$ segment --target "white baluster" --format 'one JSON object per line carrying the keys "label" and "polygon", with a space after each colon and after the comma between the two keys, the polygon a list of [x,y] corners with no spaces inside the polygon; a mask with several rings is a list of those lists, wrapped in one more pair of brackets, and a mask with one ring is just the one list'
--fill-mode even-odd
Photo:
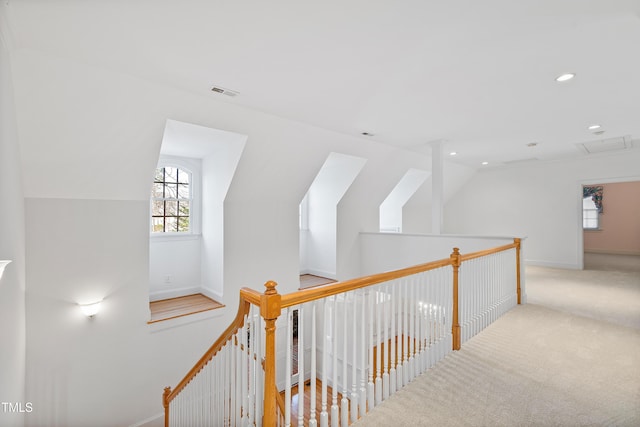
{"label": "white baluster", "polygon": [[358,420],[358,411],[359,399],[357,385],[357,340],[357,328],[358,324],[357,319],[357,297],[358,292],[353,291],[353,295],[352,308],[353,312],[352,329],[352,339],[353,347],[352,362],[352,377],[351,406],[351,421],[354,422]]}
{"label": "white baluster", "polygon": [[284,423],[286,427],[290,427],[291,423],[291,396],[292,356],[292,327],[293,319],[292,321],[293,310],[286,308],[284,313],[286,317],[286,338],[285,361],[285,403]]}
{"label": "white baluster", "polygon": [[327,396],[328,390],[327,385],[328,355],[328,350],[329,342],[327,334],[330,326],[329,307],[329,302],[326,298],[322,300],[323,304],[322,309],[323,316],[322,339],[323,344],[322,347],[322,376],[321,383],[322,381],[321,402],[320,425],[322,427],[328,427]]}
{"label": "white baluster", "polygon": [[389,304],[390,310],[390,361],[389,382],[390,394],[395,393],[397,387],[396,368],[396,347],[397,335],[395,327],[396,300],[397,300],[396,294],[398,281],[391,282],[390,291],[390,300]]}
{"label": "white baluster", "polygon": [[338,384],[337,375],[338,367],[337,363],[338,343],[337,330],[338,332],[337,319],[338,319],[337,312],[337,296],[333,296],[332,305],[332,353],[333,357],[332,364],[332,395],[331,418],[331,427],[339,427],[339,418],[338,395]]}
{"label": "white baluster", "polygon": [[348,390],[347,367],[348,354],[347,353],[347,332],[348,320],[347,311],[348,297],[349,293],[345,293],[342,306],[343,330],[342,329],[343,339],[342,347],[343,345],[342,370],[342,387],[341,412],[340,414],[341,418],[341,426],[346,427],[348,424],[349,417],[348,400]]}
{"label": "white baluster", "polygon": [[367,353],[367,345],[366,324],[365,320],[367,303],[367,292],[363,290],[361,293],[361,311],[360,324],[361,328],[360,335],[361,342],[360,349],[361,359],[360,363],[361,367],[361,373],[360,378],[361,382],[360,387],[360,404],[359,402],[361,416],[364,416],[367,410],[367,367],[366,361]]}
{"label": "white baluster", "polygon": [[380,292],[376,288],[371,290],[374,293],[375,301],[374,305],[376,313],[376,334],[375,341],[377,350],[376,351],[376,366],[375,389],[375,400],[377,406],[382,402],[383,391],[382,388],[382,374],[381,376],[382,368],[382,345],[383,345],[381,337],[381,321],[382,317],[381,310]]}
{"label": "white baluster", "polygon": [[374,335],[374,325],[373,321],[374,311],[374,296],[372,291],[368,290],[367,294],[368,308],[369,341],[368,346],[369,353],[368,372],[367,397],[368,410],[370,411],[374,408],[375,404],[374,368],[374,348],[375,344]]}
{"label": "white baluster", "polygon": [[[256,361],[254,356],[255,352],[256,334],[256,322],[254,306],[252,304],[250,314],[251,323],[250,326],[250,333],[248,343],[249,361],[250,365],[248,379],[249,377],[249,401],[248,414],[249,418],[248,423],[250,425],[255,425],[255,408],[256,404],[255,400],[256,382]],[[219,413],[220,408],[217,408],[217,412]]]}
{"label": "white baluster", "polygon": [[241,334],[242,354],[242,363],[241,367],[242,383],[242,409],[243,419],[242,426],[248,426],[249,422],[249,383],[248,372],[250,364],[249,363],[248,340],[248,335],[249,327],[247,314],[244,317],[244,323]]}
{"label": "white baluster", "polygon": [[419,286],[417,292],[418,305],[417,328],[418,343],[417,374],[419,375],[423,373],[424,369],[424,357],[425,353],[424,340],[424,332],[425,328],[424,317],[424,290],[428,284],[427,277],[427,272],[419,274]]}
{"label": "white baluster", "polygon": [[309,427],[317,427],[316,412],[316,349],[317,345],[316,338],[316,301],[311,302],[311,357],[310,388],[310,404]]}
{"label": "white baluster", "polygon": [[389,397],[390,393],[389,376],[389,331],[388,327],[389,317],[389,306],[390,302],[389,285],[388,283],[382,288],[380,290],[382,296],[383,324],[383,344],[380,350],[384,349],[382,356],[382,368],[383,372],[382,377],[382,399],[385,400]]}
{"label": "white baluster", "polygon": [[409,331],[410,329],[409,338],[409,367],[408,380],[412,381],[415,376],[415,341],[416,337],[415,328],[415,308],[416,302],[415,295],[416,281],[415,276],[409,276],[411,277],[408,302],[409,306]]}
{"label": "white baluster", "polygon": [[304,378],[305,371],[304,366],[304,314],[305,312],[303,304],[299,306],[298,313],[298,385],[298,426],[304,426]]}
{"label": "white baluster", "polygon": [[397,308],[396,312],[397,316],[397,349],[396,372],[396,389],[398,390],[403,387],[403,376],[404,378],[403,367],[404,339],[404,334],[402,318],[402,298],[405,279],[403,277],[397,285]]}
{"label": "white baluster", "polygon": [[403,331],[404,335],[403,354],[403,386],[407,385],[409,381],[409,332],[409,286],[410,284],[408,279],[404,284],[403,301],[404,299],[403,310]]}

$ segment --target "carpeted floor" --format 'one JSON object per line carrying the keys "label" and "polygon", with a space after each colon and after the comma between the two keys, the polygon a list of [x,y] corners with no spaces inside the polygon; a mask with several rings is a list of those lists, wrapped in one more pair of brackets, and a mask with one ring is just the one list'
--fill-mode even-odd
{"label": "carpeted floor", "polygon": [[586,263],[582,272],[528,266],[526,275],[529,303],[515,308],[464,345],[461,351],[453,353],[354,424],[355,427],[390,426],[640,426],[640,271],[633,271],[639,265],[640,257],[629,257],[630,267],[609,271],[596,264]]}

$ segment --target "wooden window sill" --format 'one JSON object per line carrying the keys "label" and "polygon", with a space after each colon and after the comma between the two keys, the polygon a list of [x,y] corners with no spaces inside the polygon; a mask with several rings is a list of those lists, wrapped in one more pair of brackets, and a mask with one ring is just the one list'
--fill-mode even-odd
{"label": "wooden window sill", "polygon": [[200,293],[191,295],[150,302],[151,319],[146,323],[150,324],[206,311],[213,310],[224,307],[224,305]]}

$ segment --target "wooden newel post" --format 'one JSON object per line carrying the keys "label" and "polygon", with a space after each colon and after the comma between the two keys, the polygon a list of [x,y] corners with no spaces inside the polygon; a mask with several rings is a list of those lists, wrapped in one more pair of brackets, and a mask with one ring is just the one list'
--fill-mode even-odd
{"label": "wooden newel post", "polygon": [[260,313],[265,321],[265,355],[264,368],[265,372],[264,379],[264,410],[263,425],[268,426],[275,426],[277,422],[276,401],[276,376],[275,364],[276,360],[275,337],[275,323],[281,312],[281,295],[277,293],[276,288],[277,284],[273,281],[265,282],[266,292],[261,296]]}
{"label": "wooden newel post", "polygon": [[458,299],[459,277],[459,268],[461,264],[459,248],[454,248],[450,257],[453,269],[453,301],[452,324],[452,337],[453,341],[452,346],[453,350],[459,350],[461,347],[461,334],[459,322],[459,304]]}
{"label": "wooden newel post", "polygon": [[514,242],[516,246],[516,269],[517,291],[517,304],[521,304],[521,262],[520,258],[521,244],[521,238],[514,238]]}
{"label": "wooden newel post", "polygon": [[164,425],[165,427],[169,427],[169,396],[171,392],[171,387],[165,387],[164,390],[163,396],[164,418]]}

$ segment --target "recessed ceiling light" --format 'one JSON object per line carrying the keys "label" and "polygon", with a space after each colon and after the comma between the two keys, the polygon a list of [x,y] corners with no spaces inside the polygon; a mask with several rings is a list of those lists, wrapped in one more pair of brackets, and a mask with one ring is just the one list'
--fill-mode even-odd
{"label": "recessed ceiling light", "polygon": [[575,73],[566,73],[559,76],[555,79],[558,82],[564,82],[572,79],[575,77]]}
{"label": "recessed ceiling light", "polygon": [[601,125],[595,124],[590,126],[587,128],[590,130],[595,130],[601,128]]}
{"label": "recessed ceiling light", "polygon": [[454,156],[457,155],[457,152],[453,151],[449,153],[450,156]]}
{"label": "recessed ceiling light", "polygon": [[487,165],[490,163],[488,161],[484,161],[483,160],[482,165]]}

